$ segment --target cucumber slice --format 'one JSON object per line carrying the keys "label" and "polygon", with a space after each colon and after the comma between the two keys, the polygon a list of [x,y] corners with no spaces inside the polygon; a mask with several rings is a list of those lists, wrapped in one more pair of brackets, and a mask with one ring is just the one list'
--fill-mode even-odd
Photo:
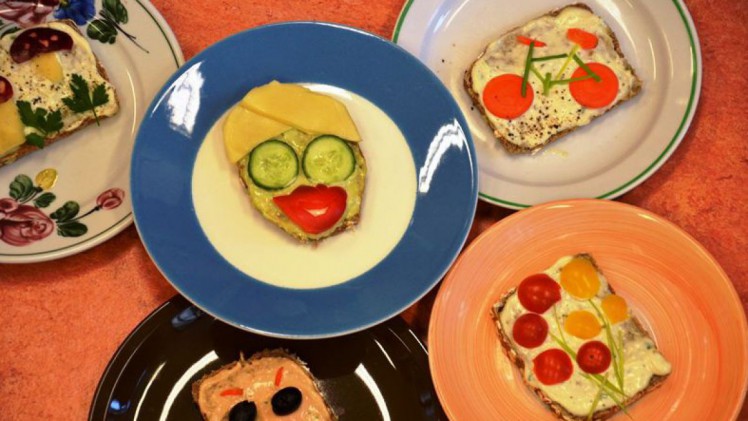
{"label": "cucumber slice", "polygon": [[279,140],[272,139],[262,143],[254,148],[250,154],[248,166],[248,175],[256,185],[268,190],[276,190],[281,189],[291,184],[297,177],[299,170],[299,163],[295,151],[287,144]]}
{"label": "cucumber slice", "polygon": [[331,135],[322,135],[311,141],[305,150],[302,159],[302,166],[305,174],[311,181],[328,184],[342,181],[351,176],[355,169],[356,161],[353,151],[348,143],[344,140],[338,137]]}

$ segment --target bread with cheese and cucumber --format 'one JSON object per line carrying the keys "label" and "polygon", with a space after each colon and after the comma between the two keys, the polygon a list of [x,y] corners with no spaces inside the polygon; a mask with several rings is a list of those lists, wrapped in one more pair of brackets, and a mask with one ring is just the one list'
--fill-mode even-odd
{"label": "bread with cheese and cucumber", "polygon": [[0,166],[6,165],[117,113],[119,105],[115,89],[108,77],[107,72],[73,21],[63,20],[41,24],[4,37],[0,41],[0,122]]}
{"label": "bread with cheese and cucumber", "polygon": [[617,37],[606,23],[585,4],[578,3],[554,10],[506,33],[488,45],[480,55],[465,72],[464,85],[476,108],[483,116],[495,137],[509,154],[517,154],[535,152],[552,142],[606,114],[619,105],[633,98],[640,92],[642,83],[621,51]]}
{"label": "bread with cheese and cucumber", "polygon": [[591,255],[582,253],[572,256],[564,256],[542,273],[531,274],[503,295],[491,309],[501,345],[507,357],[520,370],[522,381],[558,418],[571,421],[604,420],[623,410],[649,394],[666,380],[672,369],[671,365],[659,350],[653,340],[628,306],[625,299],[617,295]]}
{"label": "bread with cheese and cucumber", "polygon": [[223,127],[224,145],[229,161],[237,167],[240,179],[254,207],[269,221],[302,242],[313,243],[352,228],[359,222],[366,177],[366,161],[359,145],[361,137],[352,118],[343,103],[330,96],[312,91],[301,85],[273,81],[249,91],[241,101],[230,110]]}

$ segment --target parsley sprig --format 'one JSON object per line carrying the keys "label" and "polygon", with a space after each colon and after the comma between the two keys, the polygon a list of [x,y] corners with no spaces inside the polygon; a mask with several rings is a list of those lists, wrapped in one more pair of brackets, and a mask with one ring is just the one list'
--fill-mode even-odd
{"label": "parsley sprig", "polygon": [[26,142],[41,149],[45,144],[45,138],[62,129],[63,125],[61,112],[58,110],[50,111],[44,108],[37,108],[33,109],[30,103],[26,101],[17,101],[16,104],[23,124],[36,130],[36,133],[31,133],[26,135]]}
{"label": "parsley sprig", "polygon": [[63,98],[64,104],[71,110],[77,113],[84,113],[90,111],[92,112],[96,121],[99,126],[99,119],[97,114],[95,108],[109,102],[109,96],[103,83],[94,86],[91,93],[89,85],[85,79],[78,74],[73,74],[71,80],[70,87],[74,96]]}

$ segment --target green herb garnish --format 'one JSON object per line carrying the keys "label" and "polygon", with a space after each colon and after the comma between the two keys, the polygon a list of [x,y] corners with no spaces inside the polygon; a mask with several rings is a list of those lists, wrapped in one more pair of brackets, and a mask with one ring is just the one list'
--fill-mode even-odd
{"label": "green herb garnish", "polygon": [[73,93],[72,97],[63,98],[63,102],[68,108],[77,113],[92,112],[98,126],[99,124],[99,119],[94,108],[106,104],[109,100],[104,83],[95,86],[91,95],[88,84],[84,78],[78,74],[73,74],[72,79],[70,83],[70,87]]}
{"label": "green herb garnish", "polygon": [[44,108],[37,108],[33,109],[30,103],[26,101],[17,101],[16,104],[23,124],[36,130],[38,133],[31,133],[26,135],[26,143],[37,147],[41,149],[45,146],[44,141],[50,135],[61,130],[63,126],[61,112],[57,110],[51,112]]}
{"label": "green herb garnish", "polygon": [[592,403],[589,411],[587,416],[587,420],[592,420],[592,418],[596,410],[603,393],[604,388],[600,385],[598,387],[598,391]]}
{"label": "green herb garnish", "polygon": [[574,46],[571,51],[567,56],[567,58],[557,74],[556,75],[554,79],[559,79],[563,74],[572,59],[572,57],[576,57],[576,54],[580,48],[579,45],[574,45]]}
{"label": "green herb garnish", "polygon": [[527,86],[528,82],[530,69],[532,66],[532,60],[535,42],[531,42],[529,47],[528,52],[526,59],[521,88],[521,95],[523,98],[526,97]]}
{"label": "green herb garnish", "polygon": [[614,338],[610,324],[604,316],[602,312],[592,300],[589,300],[589,303],[595,311],[600,319],[603,320],[603,327],[605,331],[608,344],[612,354],[614,372],[620,388],[622,391],[624,387],[623,367],[620,361],[623,357],[622,342],[620,348]]}
{"label": "green herb garnish", "polygon": [[600,76],[598,75],[589,68],[575,53],[572,58],[577,62],[578,65],[584,69],[586,73],[592,77],[596,82],[600,82],[601,80]]}

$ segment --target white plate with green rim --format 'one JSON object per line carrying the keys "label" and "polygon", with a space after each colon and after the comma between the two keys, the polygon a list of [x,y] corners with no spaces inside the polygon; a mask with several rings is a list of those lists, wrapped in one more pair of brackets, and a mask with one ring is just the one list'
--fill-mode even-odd
{"label": "white plate with green rim", "polygon": [[174,34],[156,9],[147,0],[48,0],[44,2],[0,2],[0,36],[8,36],[23,26],[60,19],[72,19],[88,41],[116,89],[120,107],[118,115],[101,121],[101,126],[91,125],[54,144],[0,168],[0,263],[26,263],[57,259],[84,251],[112,237],[131,224],[133,219],[129,188],[130,158],[137,130],[152,99],[167,79],[183,62],[183,56]]}
{"label": "white plate with green rim", "polygon": [[617,37],[622,51],[644,84],[640,94],[590,124],[575,131],[533,155],[508,155],[498,143],[463,87],[463,74],[488,44],[506,32],[554,9],[573,3],[556,0],[527,0],[519,3],[506,0],[408,0],[403,7],[392,37],[395,42],[416,56],[432,69],[452,93],[466,117],[475,142],[479,166],[479,197],[484,201],[508,208],[519,209],[553,200],[577,198],[613,199],[636,187],[656,171],[673,153],[685,135],[692,120],[700,95],[702,68],[699,40],[690,14],[681,0],[648,1],[640,0],[590,0],[586,3],[609,25]]}

